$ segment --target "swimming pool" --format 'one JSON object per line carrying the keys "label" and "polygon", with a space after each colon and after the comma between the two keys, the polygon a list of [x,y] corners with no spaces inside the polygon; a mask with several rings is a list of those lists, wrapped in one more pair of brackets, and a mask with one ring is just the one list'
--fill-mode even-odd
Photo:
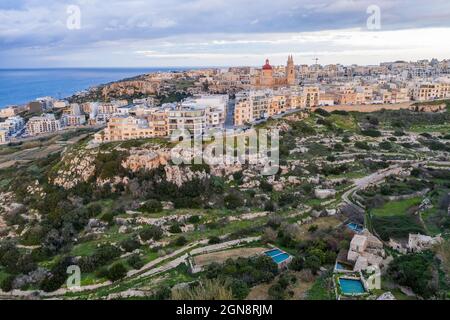
{"label": "swimming pool", "polygon": [[350,223],[346,225],[348,226],[347,227],[353,231],[359,233],[361,233],[363,231],[363,227],[355,223]]}
{"label": "swimming pool", "polygon": [[276,263],[279,265],[280,264],[287,260],[291,257],[288,253],[284,252],[279,249],[271,249],[273,250],[266,251],[264,254],[269,257]]}
{"label": "swimming pool", "polygon": [[335,266],[335,270],[351,270],[351,268],[347,265],[337,262]]}
{"label": "swimming pool", "polygon": [[339,278],[339,283],[341,290],[343,294],[348,295],[362,294],[366,292],[361,280],[357,279],[351,279]]}
{"label": "swimming pool", "polygon": [[266,255],[270,257],[274,257],[275,256],[284,253],[280,250],[278,249],[275,249],[265,252]]}
{"label": "swimming pool", "polygon": [[278,264],[279,264],[288,259],[289,259],[290,255],[286,253],[283,253],[272,257],[273,260]]}
{"label": "swimming pool", "polygon": [[338,263],[336,263],[336,268],[335,266],[336,270],[346,270],[346,269],[342,264]]}

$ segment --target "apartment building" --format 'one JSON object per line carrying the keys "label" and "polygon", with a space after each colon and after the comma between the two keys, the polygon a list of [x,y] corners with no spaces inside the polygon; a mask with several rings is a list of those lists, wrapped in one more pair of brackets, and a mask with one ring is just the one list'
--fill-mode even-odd
{"label": "apartment building", "polygon": [[104,142],[118,141],[122,141],[136,139],[150,138],[154,137],[154,133],[147,120],[135,118],[130,116],[115,116],[110,119],[106,128],[101,132],[94,135],[94,141],[99,143]]}
{"label": "apartment building", "polygon": [[247,92],[237,95],[234,117],[234,121],[235,125],[239,126],[286,112],[286,111],[298,109],[314,107],[319,105],[320,94],[319,91],[319,87],[311,86],[302,88],[294,87],[290,89],[281,89],[274,92],[270,90],[264,91]]}
{"label": "apartment building", "polygon": [[440,99],[445,99],[450,98],[450,83],[446,82],[438,83],[416,84],[412,89],[412,98],[417,101],[424,101]]}
{"label": "apartment building", "polygon": [[32,117],[28,122],[26,126],[26,130],[29,135],[33,136],[41,134],[55,132],[61,129],[61,121],[56,119],[54,114],[43,114],[42,116]]}
{"label": "apartment building", "polygon": [[117,114],[119,106],[115,104],[109,103],[105,103],[107,104],[102,104],[98,105],[97,112],[98,114],[107,115]]}
{"label": "apartment building", "polygon": [[179,105],[168,112],[169,136],[173,135],[177,130],[186,130],[190,132],[193,136],[197,136],[201,135],[206,132],[207,124],[207,118],[206,109],[199,109],[186,106]]}
{"label": "apartment building", "polygon": [[308,108],[314,107],[319,105],[319,98],[320,92],[319,87],[313,86],[303,87],[303,94],[306,98],[306,103],[305,107]]}
{"label": "apartment building", "polygon": [[64,126],[74,127],[79,126],[85,125],[87,121],[85,115],[79,115],[67,114],[62,116],[61,121]]}
{"label": "apartment building", "polygon": [[151,129],[155,137],[165,137],[169,136],[169,123],[168,112],[164,110],[160,110],[155,112],[154,112],[148,116],[148,122]]}
{"label": "apartment building", "polygon": [[0,130],[4,130],[8,136],[12,136],[19,132],[23,129],[25,125],[25,121],[22,117],[18,116],[13,116],[15,117],[10,117],[5,120],[5,121],[0,123]]}

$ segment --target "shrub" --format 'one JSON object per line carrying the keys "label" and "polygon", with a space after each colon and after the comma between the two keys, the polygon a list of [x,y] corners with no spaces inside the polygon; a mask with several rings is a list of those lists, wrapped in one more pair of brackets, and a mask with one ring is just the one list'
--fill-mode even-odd
{"label": "shrub", "polygon": [[230,210],[233,210],[243,206],[244,203],[241,197],[237,194],[232,193],[225,196],[224,201],[225,207]]}
{"label": "shrub", "polygon": [[208,243],[211,244],[216,244],[221,243],[221,239],[219,238],[220,237],[214,236],[210,238]]}
{"label": "shrub", "polygon": [[107,277],[109,280],[114,282],[119,280],[125,277],[127,273],[127,270],[125,266],[121,263],[116,263],[108,269],[108,273]]}
{"label": "shrub", "polygon": [[200,216],[196,215],[189,217],[188,220],[189,223],[194,224],[199,223],[201,219]]}
{"label": "shrub", "polygon": [[153,199],[147,201],[141,206],[140,210],[143,212],[150,213],[157,213],[162,211],[163,209],[163,207],[160,201]]}
{"label": "shrub", "polygon": [[180,225],[177,223],[175,223],[171,225],[169,229],[169,232],[177,234],[175,233],[181,233],[182,231]]}
{"label": "shrub", "polygon": [[237,279],[236,279],[231,282],[230,287],[231,290],[234,298],[240,300],[244,300],[248,295],[250,291],[249,287],[248,286],[244,281]]}
{"label": "shrub", "polygon": [[13,288],[13,282],[15,278],[16,277],[12,275],[8,275],[5,279],[4,278],[0,285],[1,290],[5,292],[10,292]]}
{"label": "shrub", "polygon": [[262,180],[260,184],[260,188],[265,192],[272,192],[273,190],[273,186],[265,180]]}
{"label": "shrub", "polygon": [[150,225],[145,227],[139,233],[140,238],[144,241],[154,240],[156,241],[160,240],[163,236],[163,230],[159,227],[154,225]]}
{"label": "shrub", "polygon": [[368,130],[363,130],[361,133],[362,135],[372,137],[381,137],[382,135],[380,131],[373,129],[366,129]]}
{"label": "shrub", "polygon": [[391,150],[393,147],[391,142],[387,141],[384,141],[380,143],[379,146],[381,149],[386,150]]}
{"label": "shrub", "polygon": [[138,270],[140,269],[144,266],[144,262],[143,261],[138,254],[133,254],[135,255],[131,255],[127,260],[128,265],[129,265],[134,269]]}
{"label": "shrub", "polygon": [[371,149],[368,143],[364,141],[365,142],[359,141],[358,141],[354,143],[355,148],[356,148],[364,150],[369,150]]}
{"label": "shrub", "polygon": [[329,117],[331,114],[327,111],[321,108],[319,108],[315,110],[315,114],[316,113],[324,117]]}
{"label": "shrub", "polygon": [[127,252],[131,252],[137,249],[141,246],[139,241],[136,238],[132,237],[134,238],[129,238],[124,240],[120,242],[120,247]]}
{"label": "shrub", "polygon": [[423,252],[425,253],[402,255],[397,257],[389,264],[388,273],[391,276],[401,285],[407,286],[412,288],[414,292],[425,298],[429,298],[436,295],[439,283],[433,283],[433,275],[438,272],[433,260],[433,252]]}
{"label": "shrub", "polygon": [[178,246],[183,246],[187,244],[188,242],[188,240],[183,236],[179,237],[175,240],[175,245]]}

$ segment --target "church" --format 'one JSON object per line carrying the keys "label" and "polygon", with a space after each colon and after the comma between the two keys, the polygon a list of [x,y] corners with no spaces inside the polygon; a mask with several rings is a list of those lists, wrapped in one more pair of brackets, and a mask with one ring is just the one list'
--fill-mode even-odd
{"label": "church", "polygon": [[267,59],[265,64],[260,71],[259,75],[253,78],[252,84],[256,87],[267,88],[279,87],[284,86],[291,86],[296,85],[296,72],[294,62],[292,54],[288,59],[284,74],[283,73],[275,74],[274,68],[270,64],[269,59]]}

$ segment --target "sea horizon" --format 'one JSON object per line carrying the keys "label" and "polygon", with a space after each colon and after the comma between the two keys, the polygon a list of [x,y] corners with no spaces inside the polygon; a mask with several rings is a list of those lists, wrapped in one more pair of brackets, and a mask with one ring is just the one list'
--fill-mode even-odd
{"label": "sea horizon", "polygon": [[64,99],[73,95],[80,91],[87,90],[92,87],[148,73],[161,72],[180,71],[193,69],[195,67],[85,67],[65,67],[63,68],[0,68],[0,109],[13,105],[22,105],[41,97],[50,96],[59,99]]}

